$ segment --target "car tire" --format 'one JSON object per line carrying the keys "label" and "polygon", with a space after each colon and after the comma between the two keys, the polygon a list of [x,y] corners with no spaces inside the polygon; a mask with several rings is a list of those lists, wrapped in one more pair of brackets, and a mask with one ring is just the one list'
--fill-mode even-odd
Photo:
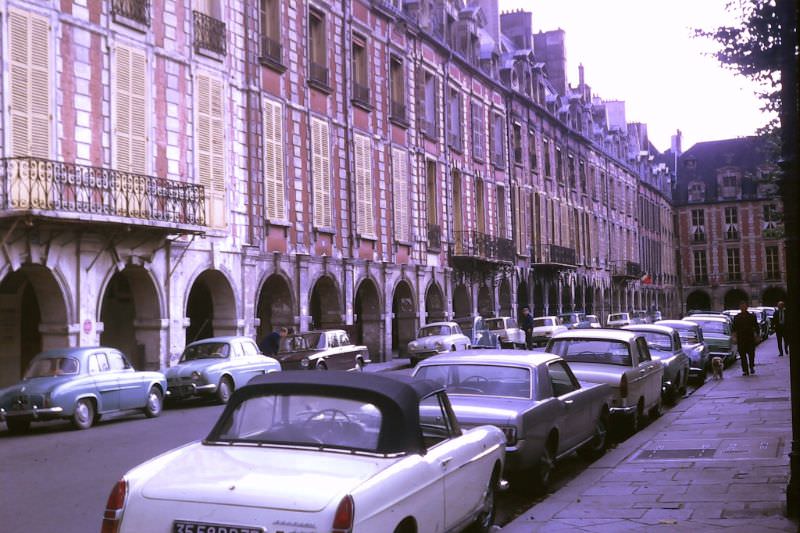
{"label": "car tire", "polygon": [[598,418],[592,439],[583,447],[579,450],[579,454],[589,459],[596,459],[604,455],[608,447],[609,425],[608,412],[603,412]]}
{"label": "car tire", "polygon": [[163,408],[163,394],[158,387],[152,386],[148,392],[146,404],[143,410],[146,417],[149,418],[154,418],[159,416]]}
{"label": "car tire", "polygon": [[358,372],[363,372],[365,366],[362,359],[360,358],[356,358],[354,370]]}
{"label": "car tire", "polygon": [[535,490],[540,494],[544,494],[549,484],[552,472],[555,466],[555,458],[557,451],[557,437],[551,434],[540,458],[533,472],[533,480],[535,484]]}
{"label": "car tire", "polygon": [[95,409],[93,401],[87,398],[83,398],[77,402],[71,421],[75,428],[81,430],[89,429],[93,425],[95,418]]}
{"label": "car tire", "polygon": [[315,370],[322,371],[327,371],[328,369],[327,365],[324,361],[320,361],[314,366]]}
{"label": "car tire", "polygon": [[455,352],[457,349],[455,345],[452,345],[450,350],[451,352]]}
{"label": "car tire", "polygon": [[650,421],[656,420],[662,416],[663,412],[663,404],[661,398],[659,398],[654,406],[650,409],[648,413]]}
{"label": "car tire", "polygon": [[7,419],[6,423],[9,433],[16,434],[21,434],[26,433],[29,429],[31,424],[31,420],[11,419]]}
{"label": "car tire", "polygon": [[226,404],[229,400],[234,390],[234,386],[231,380],[228,376],[224,376],[220,381],[216,393],[216,397],[219,403]]}
{"label": "car tire", "polygon": [[484,497],[484,506],[478,515],[475,520],[467,530],[470,533],[489,533],[492,529],[494,523],[496,511],[496,490],[497,480],[494,474],[487,487]]}

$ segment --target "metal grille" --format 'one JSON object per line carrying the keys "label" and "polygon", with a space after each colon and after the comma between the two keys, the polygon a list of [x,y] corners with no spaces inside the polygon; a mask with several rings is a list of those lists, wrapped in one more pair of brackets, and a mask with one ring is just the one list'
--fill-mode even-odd
{"label": "metal grille", "polygon": [[150,27],[150,4],[149,0],[113,0],[112,5],[112,15],[115,17],[123,17]]}
{"label": "metal grille", "polygon": [[225,23],[201,12],[193,11],[194,29],[194,42],[195,50],[205,49],[222,55],[226,55],[226,27]]}

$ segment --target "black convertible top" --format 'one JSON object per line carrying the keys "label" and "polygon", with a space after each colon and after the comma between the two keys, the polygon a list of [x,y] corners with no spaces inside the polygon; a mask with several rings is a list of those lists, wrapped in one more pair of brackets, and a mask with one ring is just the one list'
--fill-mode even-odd
{"label": "black convertible top", "polygon": [[283,371],[254,377],[247,385],[235,391],[209,436],[210,440],[221,431],[225,420],[232,416],[238,405],[249,399],[266,395],[309,394],[351,399],[371,403],[382,412],[382,422],[376,451],[383,454],[406,453],[423,453],[425,449],[419,420],[419,406],[420,400],[434,393],[444,390],[444,386],[429,380],[414,380],[410,376],[396,375],[391,376],[372,373],[336,371]]}

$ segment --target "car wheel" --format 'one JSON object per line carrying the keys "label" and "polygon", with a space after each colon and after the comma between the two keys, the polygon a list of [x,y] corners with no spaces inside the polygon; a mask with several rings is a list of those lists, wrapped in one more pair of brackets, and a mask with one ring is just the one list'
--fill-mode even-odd
{"label": "car wheel", "polygon": [[679,382],[678,394],[679,394],[678,398],[685,397],[687,393],[688,381],[688,371],[682,375],[682,379]]}
{"label": "car wheel", "polygon": [[7,419],[6,421],[7,427],[9,432],[13,434],[19,434],[27,432],[30,427],[31,422],[30,420],[16,419]]}
{"label": "car wheel", "polygon": [[315,370],[322,371],[327,371],[328,369],[327,364],[323,361],[319,361],[315,366]]}
{"label": "car wheel", "polygon": [[355,371],[362,372],[364,368],[364,364],[362,359],[358,358],[356,358],[355,365]]}
{"label": "car wheel", "polygon": [[660,397],[657,402],[650,410],[648,414],[651,421],[656,419],[660,417],[663,413],[663,405]]}
{"label": "car wheel", "polygon": [[535,469],[533,478],[536,484],[535,489],[541,493],[544,493],[550,481],[551,474],[555,464],[555,458],[557,446],[557,441],[555,436],[551,435]]}
{"label": "car wheel", "polygon": [[451,346],[451,350],[449,351],[454,352],[456,351],[456,347],[457,346],[453,345]]}
{"label": "car wheel", "polygon": [[95,416],[95,408],[93,402],[90,400],[85,398],[78,401],[75,408],[72,418],[72,424],[77,429],[84,430],[89,428],[93,425]]}
{"label": "car wheel", "polygon": [[162,411],[163,405],[163,395],[159,388],[154,386],[149,389],[146,404],[144,408],[144,414],[149,418],[158,417]]}
{"label": "car wheel", "polygon": [[590,459],[594,459],[598,458],[604,454],[608,445],[608,415],[605,411],[598,418],[595,428],[593,437],[591,441],[579,451],[580,454]]}
{"label": "car wheel", "polygon": [[219,384],[217,390],[216,396],[218,401],[223,404],[227,403],[234,390],[234,386],[229,377],[226,376],[221,379]]}
{"label": "car wheel", "polygon": [[471,526],[467,531],[471,533],[489,533],[494,523],[496,509],[495,488],[497,482],[494,474],[487,487],[483,497],[484,505],[482,509]]}

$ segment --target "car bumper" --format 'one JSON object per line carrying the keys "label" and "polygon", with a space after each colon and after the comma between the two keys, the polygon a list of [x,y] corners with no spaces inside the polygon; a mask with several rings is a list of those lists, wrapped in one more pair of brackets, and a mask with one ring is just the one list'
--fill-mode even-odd
{"label": "car bumper", "polygon": [[172,385],[168,385],[167,395],[169,399],[181,399],[196,396],[200,396],[212,394],[216,392],[217,388],[217,384],[206,384],[202,385],[194,384],[176,384]]}
{"label": "car bumper", "polygon": [[10,418],[32,419],[33,420],[46,420],[60,418],[65,415],[62,407],[40,408],[34,407],[29,409],[7,410],[0,408],[0,421],[5,421]]}
{"label": "car bumper", "polygon": [[620,418],[632,416],[637,412],[637,406],[633,406],[617,407],[613,407],[609,408],[609,412],[612,417],[616,418]]}

